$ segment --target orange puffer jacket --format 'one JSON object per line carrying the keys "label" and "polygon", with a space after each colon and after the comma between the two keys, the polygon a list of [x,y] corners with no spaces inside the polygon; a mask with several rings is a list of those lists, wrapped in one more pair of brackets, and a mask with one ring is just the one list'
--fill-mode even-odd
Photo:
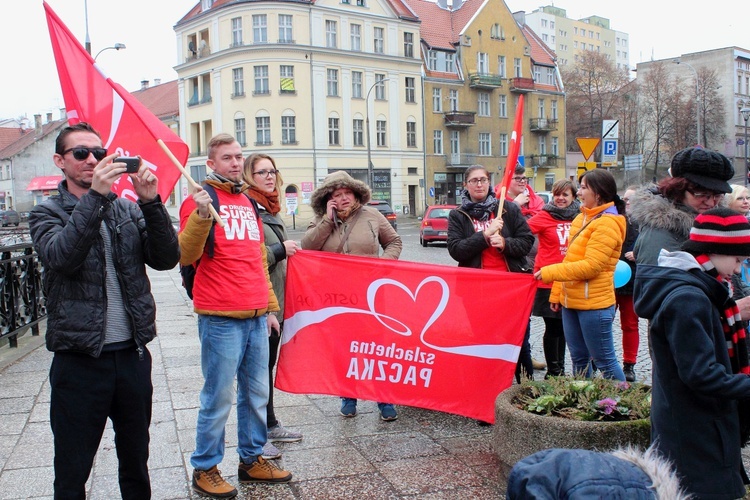
{"label": "orange puffer jacket", "polygon": [[568,309],[587,310],[603,309],[615,305],[614,280],[614,271],[620,255],[621,249],[626,233],[626,220],[624,216],[604,212],[609,208],[614,206],[612,202],[590,209],[582,208],[582,213],[574,219],[571,225],[568,251],[562,263],[546,266],[541,269],[542,282],[554,282],[550,297],[550,303],[559,303]]}

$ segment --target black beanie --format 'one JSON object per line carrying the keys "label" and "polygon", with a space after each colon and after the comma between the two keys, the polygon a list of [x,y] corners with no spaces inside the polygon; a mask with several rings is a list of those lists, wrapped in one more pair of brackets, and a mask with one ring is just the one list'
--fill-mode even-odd
{"label": "black beanie", "polygon": [[672,158],[670,172],[673,177],[683,177],[705,189],[717,192],[729,193],[733,190],[727,182],[734,176],[734,169],[730,160],[725,156],[717,152],[699,148],[686,148],[677,152]]}
{"label": "black beanie", "polygon": [[727,208],[720,207],[708,210],[696,217],[689,235],[689,240],[683,244],[682,249],[695,255],[706,254],[716,254],[734,256],[750,256],[750,223],[744,215]]}

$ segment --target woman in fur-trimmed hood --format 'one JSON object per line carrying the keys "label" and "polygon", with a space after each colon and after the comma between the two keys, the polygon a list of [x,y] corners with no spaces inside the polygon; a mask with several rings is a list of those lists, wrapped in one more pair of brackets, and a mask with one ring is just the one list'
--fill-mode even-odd
{"label": "woman in fur-trimmed hood", "polygon": [[337,171],[327,175],[323,182],[313,193],[311,199],[311,206],[316,216],[321,216],[325,214],[326,210],[326,204],[335,190],[344,187],[348,188],[354,193],[355,197],[360,205],[364,205],[371,200],[371,190],[364,182],[354,179],[350,175],[343,171]]}

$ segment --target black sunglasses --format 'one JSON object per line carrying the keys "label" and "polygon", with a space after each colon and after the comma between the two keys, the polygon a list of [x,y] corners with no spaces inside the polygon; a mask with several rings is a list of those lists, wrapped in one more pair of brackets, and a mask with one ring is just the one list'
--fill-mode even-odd
{"label": "black sunglasses", "polygon": [[72,152],[75,159],[81,161],[86,160],[90,154],[93,154],[96,160],[100,161],[107,156],[107,149],[103,148],[72,147],[62,152],[62,156],[69,152]]}

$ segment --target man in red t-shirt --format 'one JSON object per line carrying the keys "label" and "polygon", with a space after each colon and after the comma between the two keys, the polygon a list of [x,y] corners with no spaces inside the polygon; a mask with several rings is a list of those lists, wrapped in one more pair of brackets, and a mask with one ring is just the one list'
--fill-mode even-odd
{"label": "man in red t-shirt", "polygon": [[[207,176],[206,184],[212,187],[218,199],[218,214],[224,223],[224,228],[215,225],[209,212],[212,201],[208,192],[201,188],[183,203],[180,209],[181,230],[179,237],[182,266],[198,262],[193,287],[194,310],[198,315],[198,330],[201,343],[201,360],[204,382],[200,397],[195,449],[190,460],[194,468],[192,486],[195,491],[214,498],[230,498],[237,495],[237,490],[222,478],[217,468],[224,456],[224,428],[233,402],[235,377],[237,382],[238,480],[242,483],[260,482],[281,483],[290,481],[293,475],[262,458],[262,449],[267,440],[266,407],[269,395],[268,362],[269,354],[268,333],[270,328],[279,329],[278,318],[267,313],[280,310],[270,281],[261,221],[253,202],[243,193],[249,186],[242,181],[243,155],[241,145],[230,134],[219,134],[211,139],[208,145],[207,166],[214,171]],[[209,233],[213,233],[211,251],[206,250]]]}

